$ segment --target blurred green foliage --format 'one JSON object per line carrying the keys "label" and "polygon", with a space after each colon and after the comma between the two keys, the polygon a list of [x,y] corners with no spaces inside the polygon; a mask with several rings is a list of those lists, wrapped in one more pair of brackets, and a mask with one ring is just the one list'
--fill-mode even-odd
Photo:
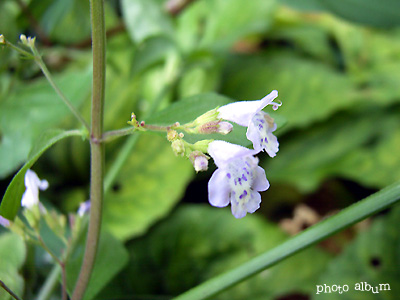
{"label": "blurred green foliage", "polygon": [[[346,284],[349,286],[349,291],[341,295],[337,293],[326,294],[322,293],[318,295],[314,294],[312,299],[342,299],[343,296],[349,299],[377,299],[377,297],[384,299],[397,299],[400,291],[399,254],[398,248],[400,237],[398,228],[400,217],[400,207],[398,206],[388,214],[377,218],[369,229],[360,233],[354,241],[348,246],[346,250],[330,262],[325,273],[321,277],[318,284],[326,283],[328,285],[336,284],[342,286]],[[373,288],[369,292],[365,283],[367,283]],[[389,287],[384,288],[381,284],[389,284]],[[358,284],[360,288],[356,290]]]}
{"label": "blurred green foliage", "polygon": [[[26,249],[22,238],[16,234],[12,233],[3,233],[0,237],[0,254],[1,258],[0,265],[0,278],[6,282],[8,287],[18,296],[22,296],[24,288],[24,279],[19,273],[19,271],[23,265],[25,261],[26,257]],[[0,291],[0,299],[6,300],[11,299],[11,296],[7,293],[1,288]]]}
{"label": "blurred green foliage", "polygon": [[[231,216],[228,209],[211,208],[190,204],[173,209],[184,196],[189,183],[197,184],[190,162],[174,156],[167,141],[156,134],[140,136],[106,196],[103,230],[107,233],[100,252],[104,260],[91,284],[88,299],[92,299],[103,289],[98,298],[133,295],[175,295],[283,241],[287,237],[276,225],[267,221],[263,214],[277,221],[281,216],[272,215],[285,204],[292,206],[314,193],[336,178],[344,179],[366,188],[378,189],[400,179],[400,158],[396,153],[400,146],[400,55],[399,2],[395,0],[344,0],[339,2],[328,0],[286,1],[264,0],[195,0],[177,14],[162,0],[106,1],[107,53],[107,77],[105,115],[105,130],[124,128],[133,110],[140,119],[157,124],[191,120],[206,110],[230,101],[259,99],[276,88],[283,105],[274,116],[281,127],[278,131],[280,150],[275,158],[260,159],[274,190],[263,193],[265,211],[238,221]],[[2,0],[0,4],[0,33],[16,44],[20,33],[36,36],[40,51],[61,89],[88,120],[90,116],[91,64],[89,2],[54,0]],[[4,191],[12,176],[25,163],[30,163],[29,154],[42,133],[55,128],[66,130],[79,127],[32,61],[21,60],[15,52],[0,46],[0,170],[1,186]],[[313,294],[317,282],[346,280],[373,281],[392,277],[393,269],[382,267],[372,276],[370,268],[357,275],[345,266],[361,255],[356,249],[369,249],[372,241],[383,246],[373,256],[389,250],[392,264],[399,267],[396,237],[392,236],[399,219],[394,213],[380,217],[369,231],[356,238],[348,248],[327,267],[329,256],[324,249],[311,249],[221,294],[218,299],[270,299],[292,293]],[[88,195],[89,150],[79,137],[59,142],[44,154],[34,168],[51,183],[45,196],[62,212],[72,212]],[[18,272],[24,260],[25,253],[16,261],[10,260],[12,267],[4,267],[0,259],[0,272],[12,272],[9,285],[22,295],[24,282]],[[331,194],[329,208],[338,209],[340,203],[358,200],[351,190],[344,193],[342,185]],[[106,167],[110,169],[127,141],[121,138],[107,145]],[[11,247],[22,253],[22,242],[8,234],[1,234],[0,249]],[[189,187],[185,201],[207,203],[206,192],[191,192]],[[76,255],[67,267],[71,270],[70,289],[78,269],[82,239]],[[225,138],[244,144],[244,129],[236,126],[233,134]],[[26,294],[37,291],[43,280],[39,275],[27,288]],[[36,267],[41,275],[45,270],[38,259],[27,261],[28,267]],[[124,270],[110,285],[106,284],[125,266]],[[51,146],[45,141],[40,153]],[[367,260],[358,263],[365,268],[369,264]],[[154,107],[155,113],[147,116]]]}

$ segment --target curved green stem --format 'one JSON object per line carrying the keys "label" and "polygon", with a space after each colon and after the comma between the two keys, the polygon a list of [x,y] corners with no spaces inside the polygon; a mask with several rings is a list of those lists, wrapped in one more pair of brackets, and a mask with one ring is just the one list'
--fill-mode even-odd
{"label": "curved green stem", "polygon": [[313,226],[274,248],[256,257],[236,268],[201,284],[177,297],[173,300],[194,300],[207,299],[240,282],[268,268],[318,242],[382,210],[400,201],[400,181],[354,204],[335,215]]}
{"label": "curved green stem", "polygon": [[88,286],[95,262],[100,235],[104,189],[103,185],[104,173],[104,143],[102,142],[105,86],[105,75],[106,71],[105,64],[106,39],[105,32],[104,9],[104,0],[91,0],[92,43],[93,59],[93,77],[91,134],[90,144],[91,146],[91,179],[90,198],[91,204],[89,224],[84,257],[79,276],[72,296],[72,300],[78,300],[82,299]]}

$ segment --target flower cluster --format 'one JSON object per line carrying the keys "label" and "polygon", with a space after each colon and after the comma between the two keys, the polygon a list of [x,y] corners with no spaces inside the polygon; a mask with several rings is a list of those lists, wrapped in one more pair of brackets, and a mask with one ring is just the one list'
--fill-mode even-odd
{"label": "flower cluster", "polygon": [[213,158],[215,163],[218,168],[213,174],[208,184],[208,192],[210,204],[217,207],[226,207],[230,202],[232,213],[236,218],[242,218],[248,213],[253,213],[260,207],[261,199],[260,191],[266,191],[269,187],[269,183],[266,177],[265,172],[262,168],[258,166],[258,158],[253,156],[264,150],[271,157],[275,156],[279,149],[279,144],[276,137],[273,133],[277,127],[273,119],[266,113],[261,110],[268,105],[272,105],[275,111],[281,104],[272,101],[279,95],[275,90],[262,99],[255,101],[244,101],[232,103],[221,107],[218,110],[220,119],[230,121],[247,128],[246,136],[253,143],[253,150],[237,145],[218,140],[210,143],[208,147],[208,153]]}
{"label": "flower cluster", "polygon": [[[253,101],[240,101],[212,109],[201,115],[191,122],[182,125],[178,122],[165,126],[147,124],[143,121],[139,122],[133,112],[131,116],[131,120],[127,122],[134,127],[128,130],[148,131],[163,131],[167,133],[167,137],[176,156],[186,157],[191,161],[196,172],[204,171],[208,169],[209,154],[214,161],[218,168],[211,177],[208,185],[209,201],[212,206],[223,207],[231,203],[232,214],[237,218],[242,218],[248,213],[252,213],[260,207],[261,199],[259,192],[266,190],[270,187],[264,170],[258,166],[258,159],[254,156],[263,151],[271,157],[275,157],[279,149],[279,144],[276,137],[273,133],[277,128],[273,118],[262,109],[271,104],[273,110],[277,110],[281,106],[281,102],[273,102],[279,93],[275,90],[262,99]],[[219,140],[202,140],[192,144],[186,141],[183,131],[189,134],[229,134],[233,129],[231,122],[247,128],[246,137],[253,143],[253,150],[244,147]]]}

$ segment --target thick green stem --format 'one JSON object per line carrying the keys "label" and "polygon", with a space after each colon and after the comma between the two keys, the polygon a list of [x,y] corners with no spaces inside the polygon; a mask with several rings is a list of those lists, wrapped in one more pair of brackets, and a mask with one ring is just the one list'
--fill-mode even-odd
{"label": "thick green stem", "polygon": [[103,189],[104,167],[104,143],[102,142],[103,126],[104,95],[105,91],[105,41],[106,43],[104,16],[104,0],[91,0],[92,41],[93,61],[93,80],[92,103],[91,138],[91,181],[90,196],[91,206],[88,232],[84,257],[80,273],[72,296],[72,300],[78,300],[82,299],[88,285],[94,266],[99,241],[101,225],[102,210],[104,190]]}

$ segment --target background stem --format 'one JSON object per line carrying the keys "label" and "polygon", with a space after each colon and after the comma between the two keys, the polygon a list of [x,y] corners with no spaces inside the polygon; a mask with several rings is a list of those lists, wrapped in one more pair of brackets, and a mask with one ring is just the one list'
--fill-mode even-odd
{"label": "background stem", "polygon": [[0,286],[10,295],[11,295],[14,299],[19,300],[21,299],[12,291],[6,286],[4,282],[0,280]]}
{"label": "background stem", "polygon": [[104,159],[104,146],[101,140],[103,132],[103,117],[104,103],[105,81],[105,41],[106,43],[104,16],[104,5],[103,0],[91,0],[92,43],[93,59],[93,80],[92,103],[91,137],[90,136],[91,154],[91,180],[90,197],[91,205],[89,226],[84,257],[80,273],[72,296],[72,300],[78,300],[82,299],[88,285],[94,266],[99,241],[101,225],[103,195]]}

